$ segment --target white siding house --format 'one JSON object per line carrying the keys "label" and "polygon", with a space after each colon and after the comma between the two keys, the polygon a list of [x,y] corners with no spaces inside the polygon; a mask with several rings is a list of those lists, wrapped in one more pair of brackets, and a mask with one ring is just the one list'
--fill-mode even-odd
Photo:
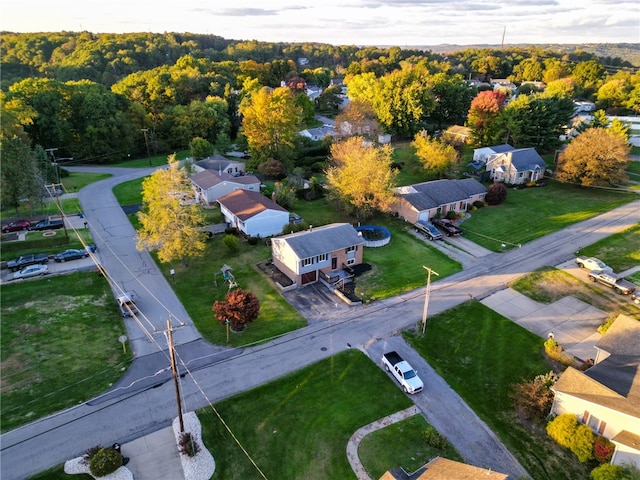
{"label": "white siding house", "polygon": [[486,171],[490,173],[490,178],[495,181],[502,182],[515,185],[538,181],[543,179],[546,168],[546,164],[534,148],[523,148],[502,153],[494,154],[489,157],[486,166]]}
{"label": "white siding house", "polygon": [[616,448],[610,463],[621,465],[626,462],[640,469],[640,322],[628,316],[620,314],[596,346],[597,352],[594,365],[583,372],[571,367],[567,368],[553,387],[555,397],[551,412],[556,415],[567,413],[574,413],[581,422],[589,426],[597,434],[603,435],[614,443]]}
{"label": "white siding house", "polygon": [[204,205],[209,206],[215,203],[217,199],[233,191],[240,189],[259,192],[261,182],[257,177],[250,175],[233,176],[227,173],[219,173],[209,170],[205,170],[190,177],[196,200]]}
{"label": "white siding house", "polygon": [[236,227],[240,231],[246,235],[253,236],[267,237],[281,233],[285,225],[289,224],[289,212],[285,209],[260,193],[240,189],[226,195],[217,200],[227,223],[232,227]]}

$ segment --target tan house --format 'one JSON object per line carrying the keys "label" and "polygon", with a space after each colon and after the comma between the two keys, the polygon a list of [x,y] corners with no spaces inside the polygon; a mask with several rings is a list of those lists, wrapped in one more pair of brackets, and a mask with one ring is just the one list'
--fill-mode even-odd
{"label": "tan house", "polygon": [[486,165],[486,171],[490,173],[490,178],[495,181],[516,185],[542,180],[546,169],[546,163],[534,148],[522,148],[492,155],[488,158]]}
{"label": "tan house", "polygon": [[281,233],[283,229],[289,222],[289,212],[278,204],[257,192],[238,189],[222,197],[217,200],[220,205],[221,212],[229,226],[235,227],[241,232],[248,236],[254,236],[267,237]]}
{"label": "tan house", "polygon": [[448,128],[448,129],[443,132],[443,137],[445,140],[457,143],[466,144],[470,143],[472,139],[471,132],[469,128],[464,126],[455,125]]}
{"label": "tan house", "polygon": [[288,277],[299,287],[318,281],[322,279],[331,284],[340,279],[343,268],[361,264],[363,256],[364,240],[349,223],[335,223],[271,239],[273,264]]}
{"label": "tan house", "polygon": [[555,394],[551,412],[556,415],[573,412],[581,422],[591,427],[594,433],[603,435],[614,443],[616,448],[611,461],[614,465],[631,464],[640,470],[640,321],[626,315],[620,314],[596,346],[596,354],[593,367],[583,372],[569,366],[552,388]]}
{"label": "tan house", "polygon": [[241,189],[259,192],[261,183],[259,179],[252,175],[246,175],[234,176],[224,172],[219,173],[211,170],[204,170],[195,174],[190,177],[196,200],[200,203],[206,206],[210,206],[215,203],[217,199],[235,190]]}
{"label": "tan house", "polygon": [[436,457],[417,471],[410,474],[406,473],[402,468],[394,469],[386,472],[379,480],[506,480],[508,475],[490,470],[439,457]]}
{"label": "tan house", "polygon": [[471,178],[456,180],[437,180],[406,186],[393,188],[395,199],[391,206],[392,211],[396,212],[400,217],[413,224],[420,220],[428,221],[437,216],[445,216],[449,211],[464,212],[476,201],[484,201],[487,191],[486,187],[476,180]]}

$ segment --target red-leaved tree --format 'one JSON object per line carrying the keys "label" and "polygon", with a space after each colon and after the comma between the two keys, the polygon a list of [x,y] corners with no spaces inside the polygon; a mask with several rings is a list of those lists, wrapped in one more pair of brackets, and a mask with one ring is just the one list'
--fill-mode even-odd
{"label": "red-leaved tree", "polygon": [[215,317],[223,324],[228,321],[230,324],[231,329],[238,331],[242,330],[246,324],[255,321],[259,315],[260,305],[259,300],[253,293],[240,289],[236,289],[226,294],[226,302],[216,301],[212,308]]}

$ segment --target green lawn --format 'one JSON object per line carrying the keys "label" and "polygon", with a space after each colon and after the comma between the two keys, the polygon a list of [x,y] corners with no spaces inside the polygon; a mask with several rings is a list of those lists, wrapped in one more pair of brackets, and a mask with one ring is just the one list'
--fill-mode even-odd
{"label": "green lawn", "polygon": [[462,458],[454,448],[450,446],[443,450],[437,449],[428,445],[422,438],[422,434],[430,425],[422,415],[416,415],[407,419],[371,433],[362,439],[358,452],[361,461],[371,478],[378,479],[387,471],[393,468],[401,467],[408,473],[414,472],[425,464],[429,460],[437,456],[463,462]]}
{"label": "green lawn", "polygon": [[472,211],[470,216],[462,225],[465,237],[493,251],[502,251],[501,244],[505,244],[507,249],[516,247],[580,221],[582,221],[636,199],[637,195],[618,191],[586,188],[563,184],[550,180],[546,180],[546,186],[522,189],[509,189],[507,198],[504,204],[493,207],[487,207]]}
{"label": "green lawn", "polygon": [[111,174],[99,174],[79,172],[70,172],[69,176],[61,178],[61,182],[63,186],[63,191],[66,193],[72,193],[78,191],[89,184],[111,177]]}
{"label": "green lawn", "polygon": [[513,385],[525,379],[530,381],[535,375],[548,372],[551,368],[543,358],[543,340],[476,301],[471,301],[430,318],[426,328],[426,336],[413,332],[405,332],[404,337],[490,427],[515,455],[529,473],[536,479],[588,479],[588,470],[570,452],[559,447],[547,437],[540,425],[532,429],[525,426],[519,421],[509,395]]}
{"label": "green lawn", "polygon": [[[139,168],[143,168],[154,167],[162,165],[166,165],[169,154],[161,154],[159,155],[153,155],[149,157],[142,157],[123,161],[123,162],[105,165],[105,166],[112,167]],[[191,154],[190,150],[183,150],[175,152],[177,160],[182,160],[190,156]]]}
{"label": "green lawn", "polygon": [[142,183],[146,177],[144,177],[117,184],[112,190],[120,205],[129,205],[142,203]]}
{"label": "green lawn", "polygon": [[622,232],[611,235],[597,242],[580,249],[579,254],[584,255],[588,257],[593,256],[600,259],[610,266],[617,272],[623,271],[636,266],[640,266],[640,223]]}
{"label": "green lawn", "polygon": [[9,283],[2,286],[1,359],[2,376],[1,407],[2,430],[4,431],[87,400],[108,389],[125,371],[131,360],[130,352],[125,353],[117,338],[126,333],[110,289],[105,279],[94,272],[80,272],[24,282]]}
{"label": "green lawn", "polygon": [[[411,402],[385,373],[363,354],[356,350],[350,350],[305,368],[268,384],[240,394],[215,405],[216,410],[267,478],[322,480],[356,478],[346,458],[345,448],[351,435],[359,428],[380,418],[408,407]],[[229,480],[261,477],[212,411],[206,408],[198,412],[203,428],[203,440],[216,460],[216,472],[212,478]],[[394,462],[385,468],[393,468],[399,466]],[[419,451],[423,445],[418,445],[411,450]]]}

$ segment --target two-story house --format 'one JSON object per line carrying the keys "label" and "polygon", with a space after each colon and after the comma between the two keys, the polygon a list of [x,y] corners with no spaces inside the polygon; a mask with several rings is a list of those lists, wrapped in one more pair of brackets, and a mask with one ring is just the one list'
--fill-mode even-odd
{"label": "two-story house", "polygon": [[353,226],[347,223],[336,223],[282,236],[271,238],[273,264],[299,287],[318,281],[322,278],[331,283],[331,279],[339,277],[339,271],[346,267],[357,265],[362,263],[364,240],[358,233]]}
{"label": "two-story house", "polygon": [[516,185],[542,180],[547,166],[545,162],[534,148],[524,148],[491,155],[487,161],[486,166],[486,171],[490,173],[490,178],[495,181]]}

